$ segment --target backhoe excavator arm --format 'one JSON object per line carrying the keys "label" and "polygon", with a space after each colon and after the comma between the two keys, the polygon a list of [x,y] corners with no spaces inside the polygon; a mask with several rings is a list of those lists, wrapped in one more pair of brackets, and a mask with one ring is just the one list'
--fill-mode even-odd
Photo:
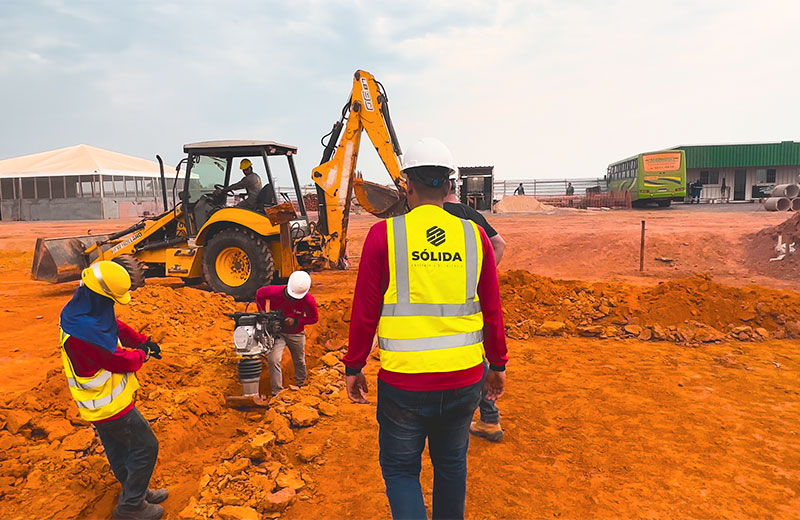
{"label": "backhoe excavator arm", "polygon": [[[319,202],[319,233],[323,236],[322,253],[332,267],[343,267],[345,256],[351,199],[355,188],[358,200],[366,210],[378,216],[386,217],[405,212],[406,183],[401,174],[401,166],[399,157],[402,153],[389,114],[387,97],[383,88],[370,73],[360,70],[355,73],[351,95],[342,112],[342,118],[334,124],[321,164],[313,170],[312,179],[316,183]],[[389,190],[356,177],[356,168],[362,134],[365,130],[398,190]]]}

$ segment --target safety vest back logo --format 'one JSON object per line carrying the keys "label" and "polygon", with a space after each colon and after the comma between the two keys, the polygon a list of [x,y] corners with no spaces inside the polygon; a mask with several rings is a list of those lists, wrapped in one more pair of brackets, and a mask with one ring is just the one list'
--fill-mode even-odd
{"label": "safety vest back logo", "polygon": [[427,237],[427,241],[433,245],[438,247],[446,241],[445,233],[443,229],[442,229],[437,226],[434,226],[427,229],[426,233]]}

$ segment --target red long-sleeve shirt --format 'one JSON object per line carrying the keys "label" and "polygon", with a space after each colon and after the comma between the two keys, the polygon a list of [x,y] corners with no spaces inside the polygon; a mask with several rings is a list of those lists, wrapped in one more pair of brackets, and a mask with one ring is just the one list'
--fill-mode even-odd
{"label": "red long-sleeve shirt", "polygon": [[[387,290],[389,279],[388,241],[385,221],[381,221],[371,228],[364,243],[354,295],[350,328],[348,351],[342,361],[350,369],[362,369],[371,350],[381,313],[384,294]],[[485,231],[479,227],[483,252],[483,261],[477,291],[482,310],[484,323],[484,347],[487,358],[492,365],[504,366],[508,360],[494,252]],[[482,378],[483,369],[481,364],[471,368],[454,372],[411,374],[393,372],[381,369],[378,377],[385,382],[400,389],[418,391],[455,389],[474,384]]]}
{"label": "red long-sleeve shirt", "polygon": [[298,334],[303,332],[305,326],[313,324],[318,321],[318,311],[316,302],[309,292],[303,298],[298,300],[287,297],[284,293],[286,286],[282,285],[280,286],[266,286],[259,289],[256,294],[256,304],[259,311],[264,312],[266,308],[266,301],[269,300],[270,310],[281,310],[285,317],[294,318],[296,322],[292,325],[283,327],[281,331],[290,334]]}
{"label": "red long-sleeve shirt", "polygon": [[[101,368],[113,373],[125,373],[139,371],[145,359],[145,352],[139,349],[129,350],[147,341],[147,336],[140,334],[122,321],[117,320],[119,332],[118,337],[124,348],[117,347],[116,351],[112,353],[97,345],[79,339],[73,336],[69,337],[65,344],[65,350],[70,359],[73,369],[78,376],[87,377],[94,375]],[[134,406],[133,400],[130,405],[112,417],[97,422],[106,422],[125,416]]]}

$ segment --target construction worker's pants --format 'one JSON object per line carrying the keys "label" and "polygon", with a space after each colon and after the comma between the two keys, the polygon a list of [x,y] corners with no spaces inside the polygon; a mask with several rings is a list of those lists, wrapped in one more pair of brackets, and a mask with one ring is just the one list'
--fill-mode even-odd
{"label": "construction worker's pants", "polygon": [[294,366],[295,378],[296,384],[301,387],[304,383],[306,378],[305,344],[306,338],[304,333],[294,334],[281,333],[275,339],[274,347],[267,357],[269,370],[272,395],[275,395],[283,389],[283,380],[281,364],[283,356],[284,350],[288,345]]}
{"label": "construction worker's pants", "polygon": [[401,390],[378,379],[377,416],[379,427],[379,458],[392,515],[396,519],[427,519],[420,482],[421,458],[427,440],[434,474],[432,510],[432,519],[463,519],[465,510],[467,467],[467,452],[469,444],[469,427],[481,395],[481,382],[459,389],[439,391],[415,391]]}
{"label": "construction worker's pants", "polygon": [[124,510],[134,510],[140,507],[145,498],[157,458],[159,444],[147,421],[135,407],[129,412],[120,418],[107,422],[93,424],[104,448],[111,470],[123,488],[118,500],[119,507]]}

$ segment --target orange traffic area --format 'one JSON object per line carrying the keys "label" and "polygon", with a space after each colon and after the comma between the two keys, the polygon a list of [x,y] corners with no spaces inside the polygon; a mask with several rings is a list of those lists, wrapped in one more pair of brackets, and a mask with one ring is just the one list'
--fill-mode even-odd
{"label": "orange traffic area", "polygon": [[[505,438],[497,444],[473,438],[469,454],[467,518],[798,518],[800,509],[800,293],[796,292],[800,272],[794,260],[771,262],[776,234],[798,233],[798,219],[775,213],[748,211],[712,211],[674,208],[666,211],[579,212],[489,215],[489,220],[508,241],[500,278],[510,357],[507,393],[498,401]],[[162,345],[163,360],[150,360],[141,371],[137,404],[161,442],[153,485],[170,489],[166,518],[197,519],[220,518],[239,508],[252,508],[262,518],[389,518],[378,460],[374,389],[379,360],[375,354],[367,368],[371,405],[351,405],[343,395],[341,357],[346,347],[350,305],[361,243],[374,217],[351,217],[350,270],[314,273],[312,292],[320,304],[320,323],[307,329],[308,385],[281,393],[268,410],[241,412],[224,407],[225,397],[240,391],[232,345],[233,322],[224,315],[246,305],[174,279],[156,279],[134,292],[131,306],[117,309],[121,318]],[[29,279],[35,237],[108,232],[125,227],[130,222],[98,222],[0,224],[0,314],[3,318],[0,393],[0,518],[107,518],[119,491],[94,431],[81,420],[67,390],[57,346],[58,314],[77,284],[54,285]],[[646,220],[645,271],[638,272],[641,220]],[[432,478],[430,464],[424,463],[422,484],[429,500]],[[284,360],[284,385],[293,379],[288,353]]]}

